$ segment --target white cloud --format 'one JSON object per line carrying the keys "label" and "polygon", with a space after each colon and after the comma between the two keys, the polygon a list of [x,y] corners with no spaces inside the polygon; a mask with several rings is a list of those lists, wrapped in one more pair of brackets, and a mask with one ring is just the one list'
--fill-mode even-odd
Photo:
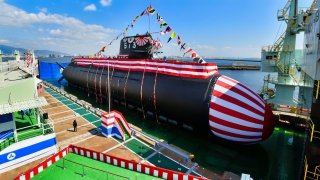
{"label": "white cloud", "polygon": [[51,29],[49,32],[50,34],[55,35],[61,35],[62,31],[59,29]]}
{"label": "white cloud", "polygon": [[[87,24],[76,18],[55,14],[50,14],[42,12],[36,13],[29,13],[19,8],[8,4],[4,1],[0,0],[0,34],[4,30],[3,26],[7,30],[11,28],[14,31],[19,31],[21,36],[26,38],[17,38],[11,39],[8,37],[4,37],[13,45],[19,45],[24,48],[46,49],[64,52],[72,54],[76,53],[87,54],[92,54],[98,51],[102,45],[100,42],[109,42],[116,31],[112,29],[103,27],[104,26],[93,24]],[[31,37],[33,41],[30,41]]]}
{"label": "white cloud", "polygon": [[39,12],[46,13],[48,12],[48,9],[46,8],[40,8],[39,10],[41,11]]}
{"label": "white cloud", "polygon": [[84,11],[96,11],[96,5],[95,4],[91,4],[89,5],[85,7],[84,6]]}
{"label": "white cloud", "polygon": [[103,6],[110,6],[112,1],[113,0],[100,0],[100,4]]}
{"label": "white cloud", "polygon": [[0,39],[0,44],[5,44],[9,43],[9,41],[5,39]]}

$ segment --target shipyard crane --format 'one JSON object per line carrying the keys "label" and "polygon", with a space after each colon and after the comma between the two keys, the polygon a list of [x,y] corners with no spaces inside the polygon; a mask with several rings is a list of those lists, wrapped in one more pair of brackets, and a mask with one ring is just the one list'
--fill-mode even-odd
{"label": "shipyard crane", "polygon": [[[298,0],[288,0],[286,4],[282,9],[278,10],[277,17],[278,21],[284,21],[287,26],[285,30],[276,41],[273,45],[267,46],[262,48],[261,56],[262,66],[262,71],[277,73],[277,76],[268,75],[264,77],[264,84],[261,90],[261,95],[264,95],[264,98],[274,105],[275,109],[283,105],[287,105],[291,107],[296,107],[292,110],[296,113],[297,106],[299,109],[306,108],[310,108],[313,83],[312,79],[305,73],[301,70],[302,60],[302,50],[295,50],[296,40],[296,35],[305,30],[305,27],[314,11],[316,6],[317,0],[314,0],[309,9],[298,9]],[[270,88],[270,84],[273,84],[274,88]]]}

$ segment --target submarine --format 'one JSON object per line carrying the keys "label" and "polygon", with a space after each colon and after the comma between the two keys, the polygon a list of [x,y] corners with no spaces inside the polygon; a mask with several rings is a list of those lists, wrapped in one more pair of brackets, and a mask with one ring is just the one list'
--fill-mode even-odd
{"label": "submarine", "polygon": [[143,116],[150,115],[154,116],[155,121],[164,120],[176,122],[176,124],[185,126],[205,132],[210,132],[215,136],[230,141],[242,144],[251,144],[258,143],[266,139],[272,134],[275,124],[272,111],[263,99],[253,91],[239,82],[229,77],[220,74],[217,65],[213,63],[208,63],[200,58],[194,58],[192,62],[183,61],[171,59],[164,59],[154,58],[154,48],[155,42],[150,34],[142,34],[144,35],[129,36],[123,37],[120,42],[120,48],[119,55],[114,57],[99,56],[95,57],[84,56],[72,58],[71,63],[63,70],[62,74],[69,84],[85,91],[89,94],[93,94],[97,101],[108,103],[108,94],[114,102],[118,102],[123,105],[133,107],[142,112]]}

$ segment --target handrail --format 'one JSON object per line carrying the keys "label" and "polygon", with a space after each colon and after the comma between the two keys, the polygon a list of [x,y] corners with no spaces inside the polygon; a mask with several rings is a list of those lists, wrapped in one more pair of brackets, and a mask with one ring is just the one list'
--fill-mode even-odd
{"label": "handrail", "polygon": [[[14,133],[14,131],[10,132],[9,132],[3,137],[1,139],[6,139],[6,137],[10,135],[12,133]],[[2,142],[0,139],[0,143]]]}
{"label": "handrail", "polygon": [[95,170],[107,173],[108,174],[109,174],[119,177],[126,179],[130,179],[127,177],[123,176],[112,173],[104,170],[88,166],[84,164],[79,163],[65,158],[62,159],[78,165],[89,168]]}
{"label": "handrail", "polygon": [[318,0],[313,0],[313,2],[309,9],[307,11],[307,15],[304,21],[305,24],[309,22],[310,18],[310,17],[312,13],[315,9],[315,7],[317,3]]}
{"label": "handrail", "polygon": [[316,99],[320,98],[319,97],[320,81],[320,80],[317,81],[316,90]]}
{"label": "handrail", "polygon": [[310,142],[312,142],[314,134],[314,126],[315,126],[311,118],[309,119],[310,121],[309,120],[310,126],[310,130],[309,128],[310,136]]}
{"label": "handrail", "polygon": [[40,124],[36,124],[28,126],[21,128],[16,129],[16,131],[17,131],[29,128],[36,126],[38,126],[39,127],[41,123]]}
{"label": "handrail", "polygon": [[[315,167],[314,173],[314,177],[317,176],[317,180],[318,180],[318,179],[320,175],[320,165],[319,165]],[[319,171],[319,175],[318,173]]]}
{"label": "handrail", "polygon": [[308,169],[308,165],[306,155],[304,158],[304,166],[305,164],[304,169],[304,178],[302,179],[306,180]]}

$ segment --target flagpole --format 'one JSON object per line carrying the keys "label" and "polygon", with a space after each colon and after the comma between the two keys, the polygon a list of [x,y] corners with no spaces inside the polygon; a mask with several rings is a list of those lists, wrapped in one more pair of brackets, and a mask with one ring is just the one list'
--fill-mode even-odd
{"label": "flagpole", "polygon": [[110,114],[111,106],[111,94],[110,85],[110,81],[109,77],[110,79],[109,74],[109,60],[108,63],[108,74],[107,72],[108,76],[108,80],[107,78],[108,86],[108,110],[110,111],[108,111]]}
{"label": "flagpole", "polygon": [[[150,11],[148,14],[149,26],[149,35],[151,31],[150,28]],[[151,7],[151,2],[150,5],[149,7]]]}

